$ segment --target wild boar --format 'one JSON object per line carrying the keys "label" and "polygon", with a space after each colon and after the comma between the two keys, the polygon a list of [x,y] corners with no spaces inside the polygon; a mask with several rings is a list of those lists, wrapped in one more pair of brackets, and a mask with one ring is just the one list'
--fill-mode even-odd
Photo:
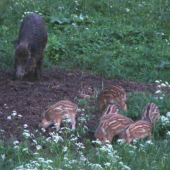
{"label": "wild boar", "polygon": [[99,125],[95,132],[94,137],[95,135],[96,139],[99,139],[102,144],[105,144],[106,140],[109,140],[111,143],[114,136],[117,135],[127,128],[129,125],[133,123],[133,121],[129,118],[122,115],[118,113],[110,113],[105,115],[104,115],[101,117]]}
{"label": "wild boar", "polygon": [[128,144],[134,139],[146,138],[144,137],[149,136],[151,139],[152,127],[153,127],[151,123],[149,122],[151,121],[145,120],[140,120],[138,121],[137,121],[129,125],[125,130],[120,133],[118,138],[121,139],[125,139]]}
{"label": "wild boar", "polygon": [[14,79],[18,79],[22,80],[25,75],[29,75],[32,74],[35,79],[39,80],[41,76],[41,71],[42,63],[44,55],[44,51],[47,43],[47,33],[45,25],[43,19],[38,15],[34,13],[31,13],[23,19],[19,32],[19,34],[18,39],[13,42],[14,44]]}
{"label": "wild boar", "polygon": [[149,119],[153,126],[155,125],[158,120],[160,116],[160,112],[159,109],[156,104],[152,103],[148,103],[144,108],[142,111],[141,116],[141,118],[142,120]]}
{"label": "wild boar", "polygon": [[127,107],[125,103],[126,97],[126,93],[124,89],[120,86],[117,86],[114,85],[107,87],[100,92],[98,96],[98,101],[101,111],[105,105],[112,104],[116,104],[123,108],[123,110],[127,111]]}
{"label": "wild boar", "polygon": [[76,121],[75,119],[77,111],[78,111],[78,106],[70,101],[66,100],[62,100],[51,106],[45,111],[41,114],[39,118],[39,122],[38,127],[41,128],[46,128],[50,126],[51,124],[55,124],[57,131],[60,129],[60,126],[62,119],[67,117],[71,118],[72,129],[75,129]]}

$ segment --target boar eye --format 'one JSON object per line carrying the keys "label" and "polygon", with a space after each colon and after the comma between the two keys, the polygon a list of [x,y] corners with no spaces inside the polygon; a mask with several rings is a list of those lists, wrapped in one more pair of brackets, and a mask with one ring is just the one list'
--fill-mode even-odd
{"label": "boar eye", "polygon": [[28,60],[24,59],[22,61],[23,63],[27,63],[25,62]]}

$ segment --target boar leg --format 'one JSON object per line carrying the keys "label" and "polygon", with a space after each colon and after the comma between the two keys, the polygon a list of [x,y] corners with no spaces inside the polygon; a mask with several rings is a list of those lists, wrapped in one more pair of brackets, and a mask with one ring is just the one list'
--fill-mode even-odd
{"label": "boar leg", "polygon": [[14,61],[14,80],[16,80],[16,75],[17,63],[16,58]]}
{"label": "boar leg", "polygon": [[76,122],[75,117],[76,116],[73,112],[71,115],[71,119],[72,129],[75,129]]}
{"label": "boar leg", "polygon": [[41,69],[42,63],[42,59],[41,59],[36,63],[35,74],[35,78],[39,81],[41,77]]}
{"label": "boar leg", "polygon": [[57,116],[55,119],[54,124],[55,122],[54,126],[55,125],[57,131],[59,131],[61,122],[61,116]]}
{"label": "boar leg", "polygon": [[129,144],[133,139],[129,137],[126,138],[126,143]]}

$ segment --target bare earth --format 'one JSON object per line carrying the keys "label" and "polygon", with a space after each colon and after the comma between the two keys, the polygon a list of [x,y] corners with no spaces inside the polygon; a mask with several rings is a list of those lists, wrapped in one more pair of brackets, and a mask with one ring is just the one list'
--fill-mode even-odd
{"label": "bare earth", "polygon": [[[96,91],[102,90],[102,83],[105,87],[111,85],[119,85],[123,87],[126,92],[138,91],[143,92],[147,90],[151,92],[151,93],[155,91],[156,85],[154,84],[145,83],[128,81],[129,80],[121,80],[113,78],[111,79],[102,78],[101,76],[93,75],[89,73],[85,73],[77,70],[62,70],[54,69],[52,70],[43,70],[42,74],[42,78],[40,82],[24,80],[25,81],[13,81],[13,74],[12,70],[0,70],[0,134],[0,138],[7,140],[11,138],[14,139],[21,140],[21,134],[23,131],[23,125],[27,124],[30,131],[37,129],[38,119],[38,114],[42,113],[46,109],[51,105],[63,99],[67,99],[75,102],[74,98],[79,98],[88,97],[92,98],[96,95]],[[93,129],[91,132],[89,131],[88,137],[93,138],[93,134],[92,132],[97,125],[100,117],[102,113],[96,111],[92,113],[87,113],[94,115],[86,125],[89,129]],[[23,117],[20,118],[12,116],[12,120],[8,120],[7,117],[11,115],[14,110]],[[98,106],[94,99],[92,102],[89,102],[89,106],[93,106],[98,107]]]}

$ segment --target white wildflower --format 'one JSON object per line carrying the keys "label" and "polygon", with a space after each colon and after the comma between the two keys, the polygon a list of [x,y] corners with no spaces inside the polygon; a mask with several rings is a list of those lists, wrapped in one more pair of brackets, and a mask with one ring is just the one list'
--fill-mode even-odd
{"label": "white wildflower", "polygon": [[51,139],[51,137],[49,137],[45,139],[47,140],[45,141],[49,142]]}
{"label": "white wildflower", "polygon": [[124,164],[121,160],[119,163],[120,165],[124,165]]}
{"label": "white wildflower", "polygon": [[19,147],[17,144],[15,147],[14,145],[14,149],[18,149]]}
{"label": "white wildflower", "polygon": [[129,153],[134,154],[134,151],[132,150],[130,150]]}
{"label": "white wildflower", "polygon": [[157,88],[161,88],[161,85],[157,85]]}
{"label": "white wildflower", "polygon": [[128,165],[123,165],[123,169],[124,167],[126,170],[130,170],[132,169],[127,166]]}
{"label": "white wildflower", "polygon": [[31,136],[31,134],[27,132],[24,132],[23,135],[24,136],[27,138]]}
{"label": "white wildflower", "polygon": [[155,83],[159,84],[161,81],[162,80],[156,80]]}
{"label": "white wildflower", "polygon": [[37,159],[41,162],[44,162],[45,161],[44,158],[41,157]]}
{"label": "white wildflower", "polygon": [[111,163],[109,162],[108,162],[104,164],[105,166],[110,167]]}
{"label": "white wildflower", "polygon": [[92,143],[101,145],[102,143],[97,139],[98,140],[93,140]]}
{"label": "white wildflower", "polygon": [[124,139],[118,139],[117,141],[118,145],[119,143],[120,145],[125,143],[127,141]]}
{"label": "white wildflower", "polygon": [[166,84],[162,83],[161,82],[161,87],[166,87]]}
{"label": "white wildflower", "polygon": [[68,148],[68,147],[65,146],[63,149],[63,152],[67,152]]}
{"label": "white wildflower", "polygon": [[46,129],[45,128],[41,128],[42,132],[46,132]]}
{"label": "white wildflower", "polygon": [[84,19],[82,15],[81,13],[79,17],[81,21],[82,20],[83,22]]}
{"label": "white wildflower", "polygon": [[1,157],[4,162],[5,156],[5,154],[1,154]]}
{"label": "white wildflower", "polygon": [[42,146],[38,145],[36,145],[36,149],[39,150],[43,149],[42,148]]}
{"label": "white wildflower", "polygon": [[80,143],[75,143],[75,144],[78,148],[79,149],[84,149],[85,148],[83,144],[79,142]]}
{"label": "white wildflower", "polygon": [[17,112],[16,111],[12,111],[12,116],[16,116],[17,114]]}
{"label": "white wildflower", "polygon": [[167,135],[170,136],[170,131],[169,132],[168,130]]}
{"label": "white wildflower", "polygon": [[147,144],[153,145],[153,142],[150,140],[146,141]]}
{"label": "white wildflower", "polygon": [[14,141],[13,144],[15,145],[19,144],[19,141]]}
{"label": "white wildflower", "polygon": [[25,152],[28,151],[28,148],[25,148],[21,151]]}
{"label": "white wildflower", "polygon": [[37,144],[37,141],[33,139],[33,143]]}
{"label": "white wildflower", "polygon": [[162,91],[160,90],[158,90],[154,93],[159,94],[157,93],[162,93]]}
{"label": "white wildflower", "polygon": [[126,8],[126,10],[125,8],[126,12],[130,12],[130,9]]}
{"label": "white wildflower", "polygon": [[170,112],[167,112],[166,115],[169,119],[170,117]]}
{"label": "white wildflower", "polygon": [[7,120],[11,120],[11,116],[9,116],[8,115]]}
{"label": "white wildflower", "polygon": [[26,128],[29,126],[26,124],[24,124],[23,127]]}

